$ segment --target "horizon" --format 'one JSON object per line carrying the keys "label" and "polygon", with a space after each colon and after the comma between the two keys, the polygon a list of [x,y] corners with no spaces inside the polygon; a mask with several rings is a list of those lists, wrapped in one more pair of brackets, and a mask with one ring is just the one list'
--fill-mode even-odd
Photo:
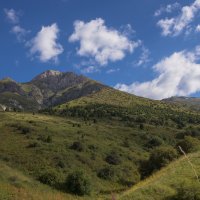
{"label": "horizon", "polygon": [[[73,1],[69,0],[52,0],[50,3],[46,0],[40,3],[36,1],[29,3],[23,0],[16,2],[9,0],[3,0],[0,15],[0,22],[3,26],[0,39],[1,45],[0,49],[1,53],[0,65],[2,66],[0,73],[0,79],[6,77],[10,77],[18,82],[27,82],[37,75],[50,69],[65,72],[69,71],[86,76],[97,81],[126,92],[140,96],[155,99],[162,99],[174,96],[179,96],[200,97],[200,48],[198,40],[200,32],[200,25],[198,22],[200,11],[200,0],[169,1],[159,0],[152,2],[147,2],[143,0],[139,2],[125,1],[97,1],[87,0],[83,2],[80,0]],[[48,9],[46,6],[48,2]]]}
{"label": "horizon", "polygon": [[[63,71],[48,69],[50,70],[46,70],[44,71],[39,74],[38,74],[30,79],[29,81],[25,82],[17,82],[21,84],[27,83],[31,81],[38,76],[45,73],[45,72],[50,71],[54,71],[64,73],[73,73],[80,76],[81,75],[85,76],[87,79],[88,77],[82,74],[79,74],[72,71]],[[200,97],[190,96],[172,96],[167,98],[161,99],[159,100],[163,100],[172,98],[176,97],[181,98],[198,98]],[[3,80],[8,79],[12,79],[10,80],[17,81],[11,77],[4,77],[0,79],[0,81]],[[152,100],[153,100],[155,99],[150,99],[152,98],[144,97]],[[107,85],[102,82],[99,82],[105,85]],[[113,88],[115,87],[109,86]],[[127,91],[123,91],[121,92],[125,92]],[[133,94],[131,95],[136,95],[134,94]],[[138,96],[137,94],[136,96]]]}

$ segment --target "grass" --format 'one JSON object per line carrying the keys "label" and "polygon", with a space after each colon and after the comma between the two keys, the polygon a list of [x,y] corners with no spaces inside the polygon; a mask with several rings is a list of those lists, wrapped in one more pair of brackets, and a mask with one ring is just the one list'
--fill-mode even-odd
{"label": "grass", "polygon": [[30,200],[28,199],[35,200],[67,200],[65,199],[72,200],[78,200],[79,198],[77,197],[62,193],[55,190],[34,180],[34,179],[30,177],[25,175],[19,171],[7,166],[4,162],[0,161],[0,199],[3,200]]}
{"label": "grass", "polygon": [[[185,157],[182,157],[176,161],[171,163],[170,165],[156,173],[150,177],[134,186],[119,196],[118,200],[133,200],[131,199],[138,200],[163,200],[168,198],[176,193],[176,188],[181,185],[185,183],[193,185],[197,185],[200,184],[197,180],[192,169],[190,165]],[[190,159],[198,173],[199,175],[200,173],[200,152],[195,153],[191,154],[188,155]]]}
{"label": "grass", "polygon": [[[137,122],[132,126],[128,126],[125,122],[117,120],[99,119],[95,120],[82,120],[79,118],[74,118],[54,116],[39,114],[11,112],[0,112],[0,166],[1,164],[0,179],[0,195],[2,195],[2,199],[42,199],[92,199],[111,199],[111,194],[119,194],[123,191],[128,191],[118,198],[125,200],[132,199],[136,192],[137,199],[144,199],[155,194],[155,198],[159,199],[159,192],[162,191],[172,195],[175,190],[170,184],[159,184],[154,187],[148,187],[162,180],[171,183],[167,178],[169,177],[168,172],[174,173],[175,167],[166,168],[167,170],[156,174],[155,179],[152,177],[129,190],[125,182],[130,181],[132,185],[140,180],[139,173],[140,161],[147,160],[152,149],[148,147],[148,143],[152,138],[159,137],[165,145],[175,146],[178,140],[176,136],[183,132],[183,129],[179,129],[174,125],[153,125],[144,123],[142,127]],[[59,185],[62,185],[69,173],[82,169],[90,179],[92,184],[92,195],[80,198],[62,191],[62,189],[45,186],[37,181],[42,174],[51,171],[55,172],[59,181]],[[111,167],[115,174],[108,180],[98,177],[98,172],[106,167]],[[116,164],[109,164],[106,159],[111,153],[117,155],[117,160]],[[81,144],[81,149],[71,148],[74,143]],[[191,125],[187,124],[184,130],[191,129]],[[193,128],[199,129],[199,125],[194,125]],[[190,181],[192,175],[187,179]],[[177,164],[177,169],[181,167]],[[173,179],[174,174],[170,175]],[[182,179],[180,171],[180,180]],[[13,179],[8,177],[16,177]],[[44,192],[46,196],[42,196]]]}
{"label": "grass", "polygon": [[[142,148],[140,144],[133,140],[131,142],[131,147],[129,148],[123,146],[123,142],[125,138],[134,137],[132,132],[138,133],[138,128],[133,129],[133,128],[123,126],[117,123],[113,123],[99,122],[95,124],[91,122],[86,123],[80,120],[67,119],[63,118],[36,114],[36,115],[25,113],[0,113],[0,159],[6,161],[7,165],[19,170],[35,179],[43,172],[50,170],[54,170],[57,172],[61,182],[66,178],[68,174],[77,169],[83,169],[92,180],[94,191],[94,196],[103,196],[112,192],[125,189],[128,187],[119,183],[118,180],[103,180],[97,177],[97,174],[100,169],[108,165],[105,160],[106,155],[110,152],[114,150],[120,154],[121,164],[114,167],[116,171],[121,173],[126,166],[132,166],[134,170],[137,170],[137,162],[143,157],[144,159],[147,155],[146,149]],[[81,141],[85,148],[83,152],[76,151],[70,148],[74,141]],[[52,136],[52,143],[45,142],[40,138]],[[30,130],[25,134],[21,131],[28,127]],[[57,164],[62,161],[65,167],[61,168]],[[33,142],[38,144],[36,146],[32,146]],[[139,138],[134,138],[139,141]]]}

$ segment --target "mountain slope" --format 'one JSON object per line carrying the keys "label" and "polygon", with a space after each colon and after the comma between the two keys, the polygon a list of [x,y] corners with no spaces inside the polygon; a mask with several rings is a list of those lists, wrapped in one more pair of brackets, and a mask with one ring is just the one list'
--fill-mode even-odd
{"label": "mountain slope", "polygon": [[161,100],[163,101],[163,102],[171,104],[176,104],[174,105],[185,107],[189,109],[200,111],[200,98],[190,97],[172,97],[170,98]]}
{"label": "mountain slope", "polygon": [[40,183],[29,176],[25,175],[21,172],[6,165],[5,162],[0,161],[0,199],[3,200],[34,200],[77,200],[81,198],[59,192],[47,186]]}
{"label": "mountain slope", "polygon": [[170,105],[166,103],[161,101],[157,101],[135,96],[130,94],[119,91],[112,88],[104,88],[96,93],[92,94],[67,102],[49,110],[47,108],[47,113],[56,114],[56,115],[65,116],[79,117],[83,119],[93,119],[95,118],[102,119],[119,120],[124,122],[131,126],[131,124],[139,124],[146,123],[152,125],[168,125],[177,126],[181,128],[185,126],[185,124],[190,123],[195,124],[200,122],[200,115],[198,112],[189,110],[183,107],[179,106],[175,104]]}
{"label": "mountain slope", "polygon": [[[169,198],[176,194],[176,189],[184,185],[194,187],[199,186],[199,183],[193,171],[193,170],[185,157],[181,157],[181,158],[174,162],[165,168],[154,174],[154,175],[139,183],[119,196],[118,200],[162,200],[171,199]],[[189,154],[188,156],[198,174],[200,173],[200,152],[196,152],[198,153]]]}
{"label": "mountain slope", "polygon": [[81,75],[77,75],[71,72],[64,73],[52,70],[48,70],[34,78],[33,80],[27,83],[18,83],[8,78],[0,81],[0,103],[12,109],[33,111],[50,106],[54,106],[59,104],[64,103],[77,98],[99,91],[106,86],[103,85],[95,81],[93,81]]}

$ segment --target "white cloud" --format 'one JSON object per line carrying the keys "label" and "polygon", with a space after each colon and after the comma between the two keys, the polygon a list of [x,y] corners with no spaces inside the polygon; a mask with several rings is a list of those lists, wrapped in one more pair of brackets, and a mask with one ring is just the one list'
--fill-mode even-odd
{"label": "white cloud", "polygon": [[46,62],[52,60],[56,62],[57,62],[58,58],[58,54],[59,55],[63,52],[63,48],[61,44],[57,43],[58,36],[59,32],[59,29],[56,23],[55,23],[50,26],[43,26],[41,30],[37,33],[36,37],[31,40],[28,44],[28,46],[32,47],[30,49],[31,56],[32,55],[36,54],[39,58],[41,62]]}
{"label": "white cloud", "polygon": [[164,13],[170,13],[179,8],[180,8],[180,4],[177,2],[176,2],[172,4],[168,4],[168,5],[164,7],[165,6],[160,7],[160,9],[156,10],[154,14],[155,17],[157,17]]}
{"label": "white cloud", "polygon": [[150,98],[155,99],[160,99],[167,98],[173,96],[185,96],[193,94],[200,91],[200,64],[197,63],[200,57],[200,47],[198,46],[195,50],[191,52],[183,51],[174,53],[170,56],[165,58],[156,64],[152,69],[159,75],[155,79],[145,82],[141,83],[135,82],[129,85],[123,84],[117,84],[115,87],[120,90],[124,91],[141,96]]}
{"label": "white cloud", "polygon": [[108,74],[109,74],[120,71],[120,68],[115,68],[117,69],[112,68],[114,69],[110,69],[105,72]]}
{"label": "white cloud", "polygon": [[198,32],[200,32],[200,25],[199,23],[196,27],[195,31]]}
{"label": "white cloud", "polygon": [[158,21],[157,25],[162,29],[162,35],[167,36],[177,36],[189,27],[190,23],[192,23],[196,15],[200,9],[200,0],[195,0],[191,5],[182,7],[181,9],[181,13],[179,15],[175,17],[162,19]]}
{"label": "white cloud", "polygon": [[4,9],[4,11],[8,20],[12,23],[15,24],[19,22],[19,13],[17,12],[13,9]]}
{"label": "white cloud", "polygon": [[93,66],[88,66],[90,67],[87,67],[81,70],[82,73],[92,73],[99,72],[99,69],[97,67]]}
{"label": "white cloud", "polygon": [[137,42],[129,40],[129,39],[125,33],[124,34],[114,29],[109,28],[105,26],[105,23],[103,19],[99,18],[95,20],[91,20],[91,21],[86,23],[82,21],[76,21],[74,24],[74,29],[75,27],[74,33],[70,36],[69,40],[70,42],[74,42],[79,41],[80,43],[80,47],[77,51],[78,55],[83,56],[90,57],[94,58],[95,61],[102,66],[106,65],[109,61],[113,62],[115,61],[122,60],[125,56],[127,52],[132,53],[136,47],[140,46],[140,42]]}
{"label": "white cloud", "polygon": [[140,66],[145,64],[149,62],[150,60],[149,55],[150,57],[150,52],[148,48],[147,50],[147,48],[143,46],[142,49],[142,53],[139,58],[138,63],[137,61],[136,66]]}
{"label": "white cloud", "polygon": [[15,34],[18,40],[18,41],[23,42],[25,41],[24,38],[30,31],[28,31],[23,28],[19,25],[16,25],[12,27],[11,32],[11,33]]}

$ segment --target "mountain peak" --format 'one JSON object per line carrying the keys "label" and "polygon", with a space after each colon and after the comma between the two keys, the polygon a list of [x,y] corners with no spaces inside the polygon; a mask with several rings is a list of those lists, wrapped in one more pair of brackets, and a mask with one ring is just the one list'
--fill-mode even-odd
{"label": "mountain peak", "polygon": [[53,77],[58,76],[62,74],[62,72],[54,70],[48,70],[44,72],[39,75],[35,78],[34,77],[35,80],[47,78],[49,77]]}

